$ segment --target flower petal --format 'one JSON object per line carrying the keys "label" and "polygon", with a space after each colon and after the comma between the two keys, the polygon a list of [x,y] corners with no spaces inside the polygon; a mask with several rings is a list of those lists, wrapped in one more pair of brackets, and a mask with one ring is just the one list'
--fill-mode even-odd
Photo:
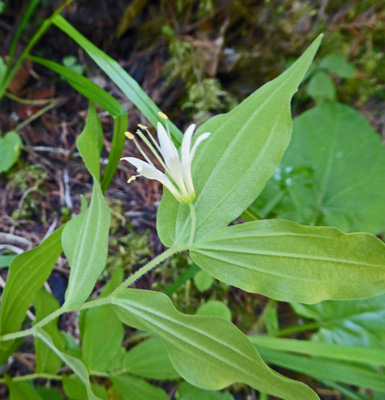
{"label": "flower petal", "polygon": [[207,132],[200,135],[195,142],[188,156],[188,158],[183,166],[184,181],[185,181],[188,193],[191,195],[195,195],[195,190],[193,184],[191,172],[191,168],[192,162],[196,152],[197,148],[201,142],[205,140],[209,137],[211,133]]}
{"label": "flower petal", "polygon": [[161,152],[167,166],[168,166],[168,160],[171,158],[179,158],[177,149],[176,148],[170,137],[162,124],[158,122],[157,127],[158,138],[161,150]]}
{"label": "flower petal", "polygon": [[193,124],[187,128],[187,129],[184,134],[182,144],[181,150],[182,168],[184,170],[188,160],[191,147],[191,142],[194,131],[197,125]]}
{"label": "flower petal", "polygon": [[158,181],[168,188],[168,189],[174,196],[178,201],[182,201],[182,197],[180,193],[173,183],[169,179],[166,175],[148,163],[134,157],[127,157],[120,159],[126,161],[130,163],[137,169],[138,173],[146,178],[153,180],[157,180]]}

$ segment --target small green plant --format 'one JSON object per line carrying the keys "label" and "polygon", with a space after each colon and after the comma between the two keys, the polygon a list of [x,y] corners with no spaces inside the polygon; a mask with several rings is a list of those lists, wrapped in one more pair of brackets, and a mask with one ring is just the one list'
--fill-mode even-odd
{"label": "small green plant", "polygon": [[63,65],[79,75],[83,75],[84,71],[84,66],[80,64],[77,58],[77,57],[71,55],[64,57],[62,60]]}
{"label": "small green plant", "polygon": [[329,74],[331,74],[343,79],[353,78],[355,76],[356,70],[353,64],[351,64],[345,56],[338,54],[329,54],[321,59],[319,63],[314,63],[308,73],[308,82],[307,91],[308,95],[318,102],[327,101],[332,101],[336,99],[336,86]]}
{"label": "small green plant", "polygon": [[[233,399],[229,392],[214,392],[238,382],[258,390],[262,400],[270,395],[287,400],[318,400],[318,395],[309,386],[281,375],[269,367],[266,362],[303,373],[354,398],[352,390],[340,383],[360,385],[384,393],[383,372],[385,353],[382,348],[371,352],[360,343],[349,349],[338,343],[283,339],[261,335],[247,336],[231,322],[232,315],[224,303],[206,302],[193,315],[180,312],[165,293],[131,288],[138,280],[168,259],[167,267],[187,265],[181,283],[188,282],[201,269],[194,283],[202,289],[209,288],[208,275],[227,285],[270,298],[261,319],[270,333],[278,336],[306,330],[300,325],[279,330],[275,301],[290,302],[298,314],[313,320],[317,327],[332,314],[327,306],[311,305],[322,301],[370,299],[368,307],[379,307],[375,297],[385,293],[385,244],[370,233],[348,234],[328,226],[314,226],[330,217],[349,224],[352,217],[339,218],[333,207],[324,210],[324,198],[355,202],[348,192],[356,187],[350,182],[336,195],[336,185],[328,186],[342,169],[336,147],[328,146],[332,156],[319,144],[321,163],[323,155],[329,154],[316,194],[309,226],[282,219],[258,219],[255,202],[278,167],[291,138],[290,102],[312,61],[321,41],[320,36],[290,68],[277,78],[262,87],[227,114],[218,115],[204,122],[192,138],[195,127],[191,125],[184,134],[164,115],[139,86],[117,63],[86,39],[59,15],[55,14],[48,21],[73,38],[115,82],[143,113],[151,125],[157,128],[158,142],[143,125],[135,134],[126,132],[126,136],[137,143],[141,158],[129,157],[125,160],[135,167],[137,174],[129,179],[156,179],[164,185],[164,191],[157,215],[157,233],[166,250],[144,265],[136,258],[138,269],[129,276],[118,264],[101,293],[93,288],[107,265],[111,210],[104,196],[120,159],[128,115],[117,101],[86,78],[65,66],[35,56],[33,60],[60,74],[90,101],[86,125],[76,144],[94,184],[90,201],[83,199],[80,213],[61,226],[37,247],[13,258],[1,302],[0,334],[1,358],[8,358],[28,335],[34,338],[36,357],[36,373],[16,378],[5,375],[4,380],[12,398],[23,392],[27,398],[39,398],[42,389],[26,383],[36,378],[61,380],[65,395],[70,399],[145,398],[167,400],[166,391],[145,379],[177,382],[179,398]],[[68,261],[70,272],[64,304],[60,305],[43,287],[63,252]],[[107,167],[101,171],[100,159],[104,138],[94,101],[114,117],[114,133]],[[299,164],[285,166],[285,184],[289,187],[292,174],[305,172],[305,190],[319,169],[300,159]],[[81,347],[72,335],[60,331],[57,323],[60,315],[77,312]],[[334,124],[337,118],[333,113],[340,105],[324,103],[314,110],[323,117],[331,113]],[[383,155],[369,135],[365,136],[367,148],[381,159]],[[384,231],[372,212],[369,219],[372,232]],[[32,302],[36,319],[32,325],[24,319]],[[344,110],[340,126],[353,118],[349,110]],[[296,146],[314,147],[309,137],[309,143],[295,140]],[[251,220],[241,224],[237,219],[243,213]],[[63,362],[74,374],[61,373]],[[302,122],[308,128],[309,122],[309,115],[302,115]],[[48,396],[57,396],[58,391],[50,387]],[[133,333],[125,340],[125,326]],[[285,187],[280,176],[279,189]],[[295,210],[301,215],[303,207]]]}

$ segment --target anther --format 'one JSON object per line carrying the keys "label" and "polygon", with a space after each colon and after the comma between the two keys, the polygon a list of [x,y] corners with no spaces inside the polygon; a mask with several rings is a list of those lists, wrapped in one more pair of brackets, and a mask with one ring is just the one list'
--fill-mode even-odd
{"label": "anther", "polygon": [[128,179],[127,183],[131,183],[132,181],[136,180],[136,176],[132,175],[134,176],[132,176]]}
{"label": "anther", "polygon": [[162,112],[158,112],[158,116],[165,120],[169,119],[168,118],[168,116]]}
{"label": "anther", "polygon": [[139,128],[144,129],[144,130],[148,129],[148,127],[144,125],[140,124],[138,124]]}
{"label": "anther", "polygon": [[126,131],[128,132],[125,132],[125,135],[128,139],[132,140],[134,139],[134,135],[130,132]]}

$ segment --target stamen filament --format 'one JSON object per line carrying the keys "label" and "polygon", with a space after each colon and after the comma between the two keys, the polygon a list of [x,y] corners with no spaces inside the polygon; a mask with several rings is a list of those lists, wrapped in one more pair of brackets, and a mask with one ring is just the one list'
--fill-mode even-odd
{"label": "stamen filament", "polygon": [[155,146],[159,152],[160,153],[162,152],[160,147],[156,140],[154,138],[151,134],[147,128],[145,129],[152,142]]}
{"label": "stamen filament", "polygon": [[133,140],[138,149],[143,157],[144,157],[147,162],[153,166],[155,165],[152,162],[141,147],[135,138]]}
{"label": "stamen filament", "polygon": [[156,157],[165,170],[171,175],[171,174],[166,165],[155,149],[150,142],[139,129],[138,131],[137,129],[137,133],[140,137],[146,144],[152,152]]}

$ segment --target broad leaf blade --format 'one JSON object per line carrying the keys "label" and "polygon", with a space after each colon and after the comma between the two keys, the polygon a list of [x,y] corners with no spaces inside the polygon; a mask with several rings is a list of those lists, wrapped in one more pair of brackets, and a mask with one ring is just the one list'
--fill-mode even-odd
{"label": "broad leaf blade", "polygon": [[[36,248],[21,254],[16,257],[12,262],[9,269],[9,273],[2,297],[0,313],[0,326],[2,335],[18,331],[24,319],[29,306],[37,292],[48,278],[59,256],[62,252],[61,240],[62,226],[52,234],[42,243]],[[9,346],[13,342],[9,341],[2,344],[4,346]]]}
{"label": "broad leaf blade", "polygon": [[91,101],[89,104],[88,114],[86,124],[81,134],[78,138],[76,144],[80,152],[89,172],[100,182],[100,158],[103,145],[103,134],[102,127],[95,108],[95,107]]}
{"label": "broad leaf blade", "polygon": [[[114,60],[94,45],[80,33],[61,16],[57,15],[52,20],[54,24],[68,35],[82,47],[95,62],[115,83],[138,108],[152,125],[156,126],[159,119],[158,112],[161,111],[133,78]],[[169,122],[170,131],[176,142],[181,143],[182,134],[175,125]]]}
{"label": "broad leaf blade", "polygon": [[81,381],[86,388],[87,395],[89,400],[101,400],[97,397],[96,397],[92,390],[87,369],[82,362],[77,358],[68,355],[57,349],[52,339],[46,332],[41,329],[37,328],[35,331],[34,336],[39,338],[41,340],[57,354],[73,371]]}
{"label": "broad leaf blade", "polygon": [[126,353],[123,359],[123,367],[128,373],[150,379],[159,380],[173,380],[179,378],[179,375],[171,363],[164,344],[161,339],[155,337],[147,340],[136,345]]}
{"label": "broad leaf blade", "polygon": [[18,159],[23,145],[20,136],[15,132],[7,132],[2,138],[0,135],[0,173],[5,172],[11,168],[12,166]]}
{"label": "broad leaf blade", "polygon": [[[228,113],[214,117],[200,127],[199,133],[211,132],[211,136],[199,147],[192,166],[192,175],[197,197],[194,204],[197,218],[195,238],[199,240],[203,236],[228,224],[243,213],[260,193],[268,180],[278,166],[290,140],[292,124],[290,112],[290,102],[311,62],[320,44],[320,36],[292,66],[276,79],[266,84]],[[163,243],[168,246],[174,243],[187,243],[190,227],[190,215],[188,205],[178,203],[166,190],[158,214],[158,232]]]}
{"label": "broad leaf blade", "polygon": [[108,236],[111,218],[110,211],[101,191],[100,186],[95,179],[94,183],[90,207],[68,222],[63,232],[62,242],[64,251],[69,262],[71,270],[66,295],[65,306],[69,307],[78,306],[84,302],[91,293],[98,278],[104,268],[107,259],[108,243]]}
{"label": "broad leaf blade", "polygon": [[327,301],[312,305],[295,304],[291,304],[296,313],[304,317],[313,319],[320,322],[322,326],[319,331],[311,338],[317,341],[329,343],[336,343],[344,345],[369,347],[375,349],[385,349],[385,294],[369,299],[339,302],[331,301]]}
{"label": "broad leaf blade", "polygon": [[112,359],[116,357],[121,348],[122,343],[124,336],[124,329],[122,324],[113,311],[110,306],[103,306],[89,309],[84,312],[83,323],[83,329],[81,330],[82,348],[82,358],[84,362],[90,370],[99,371],[106,371]]}
{"label": "broad leaf blade", "polygon": [[[61,358],[55,353],[44,343],[39,339],[35,337],[36,367],[36,371],[37,373],[57,374],[62,364]],[[41,288],[35,297],[33,302],[36,312],[36,322],[40,321],[47,316],[58,309],[60,306],[56,299],[43,288]],[[64,347],[65,341],[58,328],[58,318],[45,325],[43,328],[51,337],[57,348],[61,349]]]}
{"label": "broad leaf blade", "polygon": [[[379,136],[362,115],[349,106],[336,103],[325,103],[302,114],[294,120],[292,140],[284,156],[281,164],[252,208],[263,217],[271,213],[281,218],[288,219],[305,224],[329,225],[345,231],[363,231],[375,234],[385,230],[385,151]],[[265,209],[266,205],[274,198],[278,199],[272,206]]]}
{"label": "broad leaf blade", "polygon": [[221,389],[235,382],[240,381],[248,384],[264,392],[272,394],[287,400],[305,400],[318,399],[318,397],[309,387],[279,375],[264,364],[246,337],[233,325],[224,319],[189,315],[185,315],[177,311],[168,297],[160,293],[131,289],[127,289],[112,299],[112,304],[116,305],[115,310],[123,322],[136,328],[154,333],[164,341],[171,360],[175,368],[182,377],[195,386],[211,390]]}
{"label": "broad leaf blade", "polygon": [[277,300],[313,303],[328,299],[341,300],[363,298],[375,296],[385,291],[385,244],[370,234],[345,234],[335,228],[302,226],[293,222],[281,220],[263,220],[227,227],[213,234],[192,246],[191,255],[194,262],[216,278],[228,284],[236,286],[249,292],[259,293]]}

